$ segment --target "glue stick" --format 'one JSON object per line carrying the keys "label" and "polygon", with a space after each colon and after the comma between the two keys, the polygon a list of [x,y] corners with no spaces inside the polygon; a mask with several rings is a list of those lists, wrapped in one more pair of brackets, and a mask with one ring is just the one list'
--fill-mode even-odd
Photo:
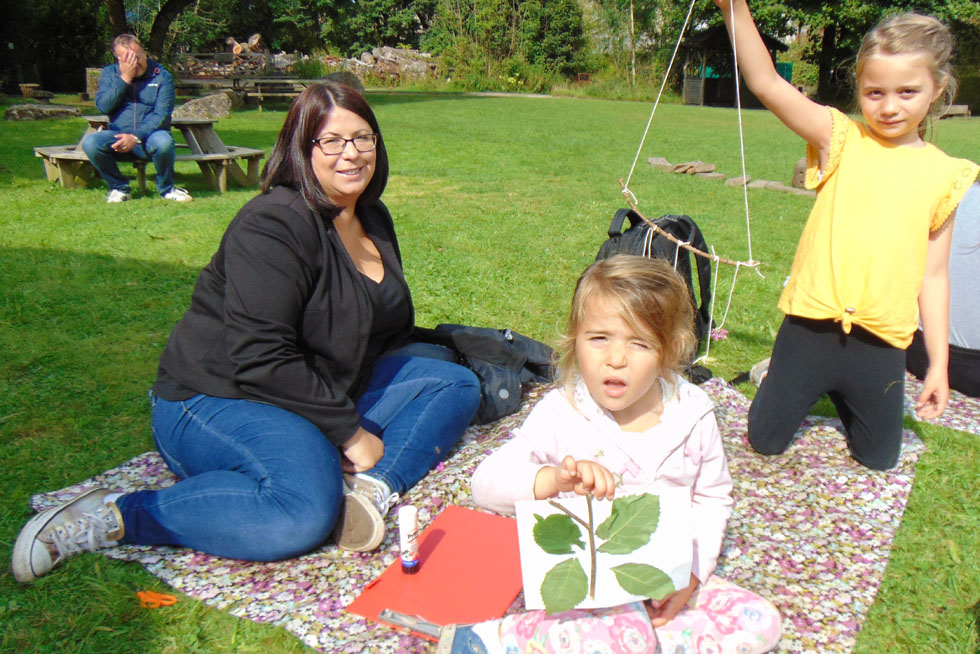
{"label": "glue stick", "polygon": [[402,570],[404,574],[414,574],[419,571],[420,565],[418,546],[418,521],[417,508],[411,505],[401,506],[398,512],[398,519],[400,543],[400,554]]}

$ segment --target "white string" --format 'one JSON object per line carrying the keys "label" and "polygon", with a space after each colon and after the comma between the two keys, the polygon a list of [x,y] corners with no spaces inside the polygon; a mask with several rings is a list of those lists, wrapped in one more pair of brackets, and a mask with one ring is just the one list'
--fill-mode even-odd
{"label": "white string", "polygon": [[709,306],[709,317],[707,329],[708,329],[705,351],[703,355],[695,359],[692,364],[693,365],[706,361],[709,357],[712,338],[711,335],[714,313],[714,305],[717,294],[717,283],[720,266],[717,263],[717,256],[713,245],[711,254],[716,258],[713,274],[711,300]]}
{"label": "white string", "polygon": [[718,329],[721,329],[727,320],[728,315],[732,301],[739,270],[743,263],[737,262],[734,274],[724,315],[721,324],[718,325]]}
{"label": "white string", "polygon": [[668,66],[663,78],[659,91],[638,148],[636,154],[625,183],[625,189],[628,190],[629,183],[634,172],[638,161],[646,138],[658,106],[665,87],[668,80],[678,52],[696,1],[692,0]]}
{"label": "white string", "polygon": [[751,231],[749,214],[748,191],[745,150],[740,95],[740,78],[737,54],[737,48],[735,35],[736,23],[734,16],[734,2],[730,2],[732,31],[731,40],[733,51],[735,91],[741,159],[741,168],[743,183],[743,196],[746,222],[748,255],[748,260],[753,262]]}

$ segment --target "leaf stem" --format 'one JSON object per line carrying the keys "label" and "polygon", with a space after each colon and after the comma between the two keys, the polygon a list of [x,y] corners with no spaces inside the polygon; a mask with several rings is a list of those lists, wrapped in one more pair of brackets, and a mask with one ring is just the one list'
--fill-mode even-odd
{"label": "leaf stem", "polygon": [[[550,505],[558,509],[567,515],[587,529],[590,529],[590,525],[567,509],[567,508],[552,499],[549,499],[548,502]],[[591,512],[591,506],[590,508],[590,514]]]}
{"label": "leaf stem", "polygon": [[589,537],[589,545],[591,569],[589,588],[589,597],[594,600],[595,596],[595,588],[597,568],[597,552],[595,544],[594,523],[593,510],[592,505],[593,495],[589,492],[586,496],[588,515],[588,522],[584,521],[562,505],[552,499],[547,500],[549,504],[567,515],[575,521],[585,527]]}
{"label": "leaf stem", "polygon": [[592,504],[593,496],[590,492],[586,497],[587,498],[588,520],[588,529],[591,563],[590,585],[589,594],[590,599],[595,599],[595,588],[597,569],[597,554],[595,545],[594,524]]}

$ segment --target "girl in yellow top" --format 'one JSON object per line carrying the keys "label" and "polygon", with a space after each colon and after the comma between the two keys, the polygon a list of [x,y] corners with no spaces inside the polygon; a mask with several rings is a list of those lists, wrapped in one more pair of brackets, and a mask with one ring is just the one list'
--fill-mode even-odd
{"label": "girl in yellow top", "polygon": [[834,403],[844,425],[853,458],[869,468],[886,470],[897,463],[901,445],[905,353],[921,316],[930,363],[917,404],[918,415],[927,420],[943,413],[948,398],[947,345],[949,287],[947,268],[953,211],[980,170],[975,163],[950,157],[922,139],[925,123],[953,98],[956,83],[951,73],[952,38],[947,28],[934,18],[908,13],[887,18],[866,35],[856,58],[857,95],[866,124],[854,122],[837,110],[813,102],[778,75],[755,26],[745,0],[715,0],[735,41],[739,64],[749,88],[779,119],[807,141],[807,186],[819,192],[803,233],[779,307],[786,315],[775,342],[768,374],[760,387],[749,413],[749,441],[763,455],[784,452],[813,402],[826,393]]}

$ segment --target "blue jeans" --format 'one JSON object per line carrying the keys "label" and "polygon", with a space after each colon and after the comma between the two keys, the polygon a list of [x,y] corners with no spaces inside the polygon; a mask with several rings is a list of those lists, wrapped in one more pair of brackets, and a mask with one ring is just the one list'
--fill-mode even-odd
{"label": "blue jeans", "polygon": [[101,130],[90,134],[83,140],[82,147],[86,155],[98,174],[103,178],[111,189],[129,193],[129,180],[119,171],[118,160],[152,160],[156,173],[156,184],[158,192],[162,197],[174,187],[175,142],[169,130],[157,130],[151,133],[141,145],[137,145],[127,153],[117,153],[111,147],[116,140],[116,135],[123,133],[111,130]]}
{"label": "blue jeans", "polygon": [[[264,561],[294,557],[320,545],[329,537],[343,504],[341,453],[313,424],[298,415],[271,404],[199,395],[175,403],[152,395],[154,438],[163,459],[181,480],[166,489],[129,493],[116,500],[125,526],[124,543],[178,545],[229,558]],[[446,456],[467,427],[480,401],[479,382],[471,370],[446,361],[394,354],[377,361],[368,388],[356,403],[365,429],[381,436],[385,446],[384,455],[368,473],[387,482],[394,492],[404,493]]]}

